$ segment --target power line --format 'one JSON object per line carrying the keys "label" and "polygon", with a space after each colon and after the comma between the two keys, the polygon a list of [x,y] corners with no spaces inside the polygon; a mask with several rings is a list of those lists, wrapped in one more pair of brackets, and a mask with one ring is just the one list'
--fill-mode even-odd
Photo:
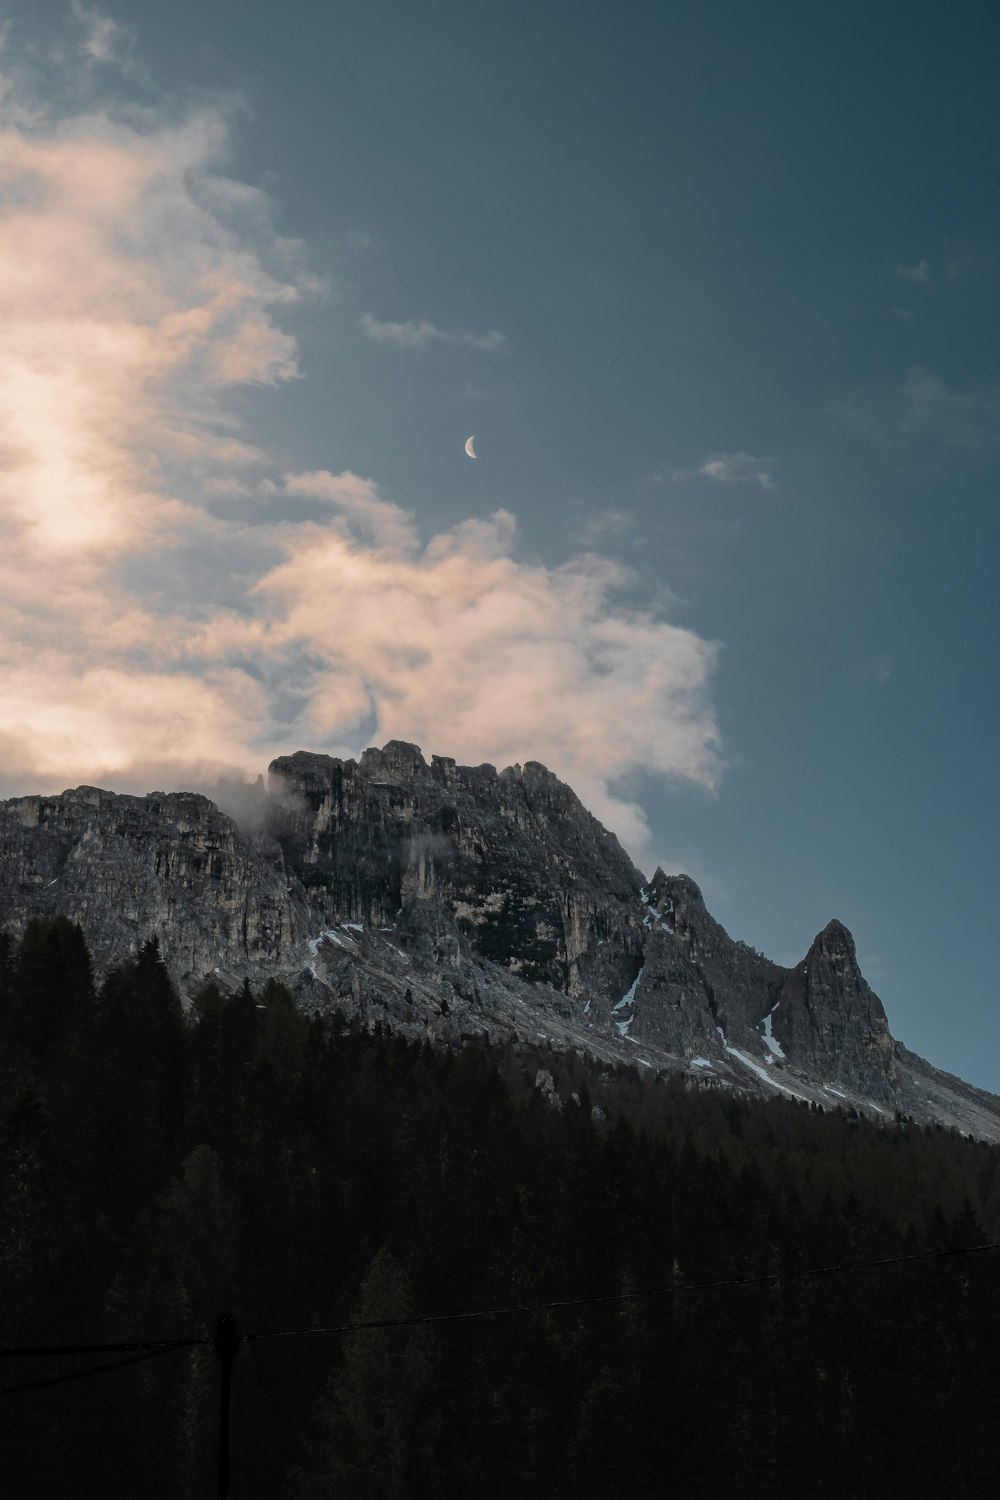
{"label": "power line", "polygon": [[164,1339],[155,1340],[92,1344],[20,1347],[0,1349],[0,1357],[45,1356],[60,1356],[89,1353],[129,1352],[148,1349],[153,1350],[173,1348],[183,1344],[191,1344],[211,1341],[204,1339]]}
{"label": "power line", "polygon": [[85,1378],[155,1358],[185,1346],[185,1340],[160,1345],[129,1357],[92,1366],[83,1369],[12,1386],[0,1387],[0,1395],[8,1395],[23,1391],[36,1390]]}
{"label": "power line", "polygon": [[221,1362],[219,1435],[217,1464],[219,1497],[230,1496],[230,1400],[233,1357],[239,1344],[275,1338],[293,1338],[450,1323],[462,1323],[578,1307],[620,1304],[646,1297],[682,1295],[768,1283],[773,1285],[825,1275],[850,1273],[890,1266],[998,1250],[1000,1243],[992,1242],[849,1262],[839,1262],[787,1272],[767,1272],[585,1297],[555,1299],[545,1302],[403,1318],[368,1320],[319,1328],[265,1331],[238,1336],[232,1315],[224,1312],[218,1320],[215,1336],[122,1344],[28,1347],[0,1351],[0,1356],[14,1357],[68,1355],[84,1353],[128,1351],[126,1357],[55,1376],[0,1388],[0,1396],[55,1386],[156,1358],[179,1349],[211,1345]]}
{"label": "power line", "polygon": [[560,1299],[543,1302],[385,1320],[372,1320],[328,1327],[261,1332],[242,1335],[241,1340],[245,1342],[282,1337],[299,1337],[482,1319],[502,1316],[523,1315],[575,1306],[588,1306],[616,1303],[648,1297],[677,1295],[770,1282],[780,1283],[840,1272],[860,1271],[885,1266],[996,1250],[1000,1249],[1000,1242],[850,1262],[843,1262],[786,1272],[771,1272],[676,1285],[640,1288],[619,1293]]}
{"label": "power line", "polygon": [[[521,1303],[449,1313],[428,1314],[402,1318],[369,1320],[317,1327],[266,1331],[236,1335],[235,1343],[248,1343],[277,1338],[329,1336],[355,1332],[462,1322],[513,1316],[522,1316],[568,1308],[617,1304],[649,1297],[669,1297],[767,1283],[778,1285],[820,1276],[860,1272],[888,1266],[927,1261],[1000,1250],[1000,1241],[854,1261],[845,1261],[784,1272],[774,1271],[661,1286],[638,1288],[627,1291],[530,1303]],[[206,1336],[127,1343],[24,1347],[0,1350],[0,1357],[55,1356],[102,1352],[139,1351],[132,1357],[22,1386],[0,1388],[0,1395],[76,1379],[157,1356],[179,1348],[217,1345],[217,1338]]]}

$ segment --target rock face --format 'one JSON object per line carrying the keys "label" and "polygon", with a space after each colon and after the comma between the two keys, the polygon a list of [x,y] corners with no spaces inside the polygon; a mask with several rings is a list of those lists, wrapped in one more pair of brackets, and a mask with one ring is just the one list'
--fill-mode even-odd
{"label": "rock face", "polygon": [[304,894],[287,877],[280,845],[263,833],[244,833],[206,797],[190,793],[154,794],[140,799],[84,786],[55,797],[25,797],[0,804],[0,923],[16,930],[31,916],[64,913],[81,923],[100,967],[132,952],[153,932],[160,933],[181,984],[196,981],[217,964],[260,972],[284,968],[289,955],[303,948],[309,933],[309,910]]}
{"label": "rock face", "polygon": [[323,915],[377,927],[392,925],[399,913],[428,903],[450,936],[527,980],[578,998],[596,984],[615,984],[633,967],[638,949],[634,909],[641,878],[616,840],[586,811],[571,790],[535,761],[497,773],[493,766],[459,767],[450,759],[434,756],[428,768],[417,747],[392,741],[383,750],[369,749],[358,763],[302,753],[276,760],[269,769],[274,807],[269,827],[281,844],[289,866]]}
{"label": "rock face", "polygon": [[0,926],[19,931],[30,917],[62,912],[81,923],[100,970],[126,957],[153,933],[185,994],[213,975],[224,985],[281,976],[309,1011],[343,1010],[417,1036],[453,1042],[476,1035],[577,1048],[604,1060],[687,1074],[693,1082],[863,1109],[890,1118],[894,1110],[1000,1140],[1000,1100],[937,1071],[893,1041],[882,1005],[858,969],[853,939],[839,921],[828,924],[799,965],[786,970],[728,934],[710,915],[693,880],[657,871],[648,885],[617,842],[543,765],[465,767],[398,741],[353,761],[302,752],[273,762],[268,785],[247,789],[239,825],[205,797],[184,793],[123,796],[91,788],[0,803]]}
{"label": "rock face", "polygon": [[657,1036],[662,1029],[685,1032],[685,1045],[693,1051],[729,1046],[748,1049],[749,1055],[774,1056],[763,1044],[762,1022],[773,1009],[785,971],[742,942],[734,941],[708,913],[698,886],[687,875],[668,876],[658,869],[642,898],[647,908],[643,926],[648,933],[643,974],[636,996],[636,1036]]}
{"label": "rock face", "polygon": [[893,1041],[882,1004],[865,981],[858,966],[853,936],[839,921],[832,920],[814,940],[805,959],[785,976],[772,1018],[772,1032],[792,1065],[827,1082],[860,1090],[868,1099],[893,1107],[898,1092]]}

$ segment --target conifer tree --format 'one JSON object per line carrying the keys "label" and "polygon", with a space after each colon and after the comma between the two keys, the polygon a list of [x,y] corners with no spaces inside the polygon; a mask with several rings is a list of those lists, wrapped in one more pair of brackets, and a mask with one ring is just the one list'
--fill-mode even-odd
{"label": "conifer tree", "polygon": [[[320,1413],[320,1436],[313,1449],[313,1465],[300,1475],[298,1500],[400,1500],[413,1494],[431,1494],[441,1423],[434,1392],[434,1356],[430,1334],[427,1328],[362,1328],[344,1335],[342,1367],[330,1384],[326,1402]],[[351,1322],[390,1321],[411,1317],[416,1310],[407,1274],[389,1250],[383,1247],[374,1257],[363,1280],[352,1313]]]}

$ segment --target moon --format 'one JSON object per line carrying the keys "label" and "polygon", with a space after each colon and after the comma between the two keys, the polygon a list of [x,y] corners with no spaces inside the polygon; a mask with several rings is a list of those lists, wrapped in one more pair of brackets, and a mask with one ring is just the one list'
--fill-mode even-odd
{"label": "moon", "polygon": [[473,459],[477,458],[474,449],[474,434],[467,439],[465,446],[465,451],[468,456]]}

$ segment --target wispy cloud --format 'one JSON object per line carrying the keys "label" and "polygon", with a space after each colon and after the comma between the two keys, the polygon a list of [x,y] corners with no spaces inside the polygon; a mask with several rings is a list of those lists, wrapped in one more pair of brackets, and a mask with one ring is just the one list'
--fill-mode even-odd
{"label": "wispy cloud", "polygon": [[896,264],[893,268],[893,274],[896,279],[919,285],[928,285],[931,279],[931,267],[926,259],[922,258],[913,264]]}
{"label": "wispy cloud", "polygon": [[720,485],[735,485],[752,484],[769,491],[775,487],[774,468],[776,462],[775,458],[755,456],[744,452],[729,452],[721,451],[710,454],[692,469],[678,469],[661,473],[657,478],[679,481],[701,478]]}
{"label": "wispy cloud", "polygon": [[1000,386],[951,387],[939,376],[914,366],[897,387],[882,385],[843,396],[830,405],[833,416],[888,455],[916,449],[925,453],[936,448],[970,462],[993,458],[1000,452]]}
{"label": "wispy cloud", "polygon": [[351,755],[370,742],[397,735],[471,762],[541,759],[570,781],[641,859],[648,837],[643,814],[625,789],[638,772],[714,786],[722,764],[710,688],[717,647],[654,609],[630,603],[631,575],[617,563],[579,552],[552,567],[519,556],[515,518],[506,508],[427,536],[418,519],[363,476],[320,468],[282,475],[237,419],[227,397],[234,385],[281,386],[299,375],[295,340],[279,325],[282,311],[314,291],[300,246],[276,234],[265,196],[225,175],[228,124],[224,112],[93,109],[69,117],[7,93],[0,116],[0,631],[1,766],[5,791],[55,790],[82,781],[129,787],[204,784],[222,771],[258,769],[274,754],[306,746]]}
{"label": "wispy cloud", "polygon": [[433,342],[447,339],[447,335],[433,324],[425,320],[416,321],[392,322],[378,321],[372,314],[365,312],[361,318],[361,326],[366,335],[377,342],[389,344],[397,348],[421,350]]}
{"label": "wispy cloud", "polygon": [[378,320],[371,313],[365,312],[360,319],[362,329],[370,339],[402,349],[421,350],[434,342],[445,342],[453,344],[464,344],[484,351],[495,352],[505,347],[508,339],[500,330],[493,330],[481,335],[464,332],[446,332],[427,320],[414,320],[399,322],[386,322]]}
{"label": "wispy cloud", "polygon": [[456,335],[457,340],[477,348],[489,351],[499,351],[508,343],[506,335],[498,330],[491,330],[481,335],[468,334]]}
{"label": "wispy cloud", "polygon": [[583,547],[588,548],[606,540],[609,536],[618,535],[627,530],[634,518],[630,511],[619,508],[607,508],[586,519],[580,534],[580,542]]}
{"label": "wispy cloud", "polygon": [[79,25],[83,28],[84,36],[79,45],[79,50],[82,55],[94,62],[106,65],[113,64],[129,72],[134,66],[132,51],[134,33],[132,28],[125,26],[98,10],[84,5],[81,0],[70,0],[72,13]]}
{"label": "wispy cloud", "polygon": [[955,280],[983,269],[990,264],[991,256],[986,250],[962,250],[958,249],[949,254],[945,266],[945,274],[949,280]]}

